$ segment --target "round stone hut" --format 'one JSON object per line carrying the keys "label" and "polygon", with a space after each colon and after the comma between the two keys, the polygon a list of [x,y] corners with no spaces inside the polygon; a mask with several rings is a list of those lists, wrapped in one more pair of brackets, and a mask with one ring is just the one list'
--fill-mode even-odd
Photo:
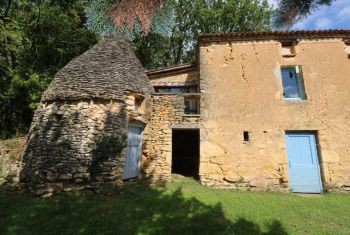
{"label": "round stone hut", "polygon": [[129,168],[135,167],[132,162],[125,162],[127,152],[132,153],[136,151],[141,151],[141,147],[134,145],[129,147],[127,136],[131,134],[136,141],[141,141],[140,134],[151,116],[151,94],[153,89],[141,64],[133,52],[129,43],[120,36],[104,39],[82,55],[74,59],[58,72],[49,86],[42,96],[41,105],[35,112],[21,166],[20,181],[30,186],[46,189],[98,182],[120,184],[124,178],[128,178],[132,173]]}

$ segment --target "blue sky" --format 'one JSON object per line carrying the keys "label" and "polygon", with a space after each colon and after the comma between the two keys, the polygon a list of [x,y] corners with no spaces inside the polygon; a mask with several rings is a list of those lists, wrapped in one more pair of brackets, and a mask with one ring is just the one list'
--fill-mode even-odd
{"label": "blue sky", "polygon": [[[337,0],[330,6],[322,6],[311,15],[303,20],[294,25],[292,29],[295,30],[310,30],[315,29],[313,30],[334,29],[350,29],[350,0]],[[268,0],[270,3],[275,4],[278,0]]]}

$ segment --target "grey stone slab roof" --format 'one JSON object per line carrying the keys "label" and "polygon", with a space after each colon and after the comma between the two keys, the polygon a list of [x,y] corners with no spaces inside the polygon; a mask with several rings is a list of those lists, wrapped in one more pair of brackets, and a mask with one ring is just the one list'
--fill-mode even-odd
{"label": "grey stone slab roof", "polygon": [[116,99],[123,100],[124,91],[128,90],[137,91],[143,94],[149,93],[153,90],[143,67],[138,59],[135,55],[129,43],[122,36],[117,36],[104,39],[83,54],[70,61],[65,67],[58,71],[48,88],[44,93],[42,97],[42,102],[58,100],[73,100],[99,98],[106,99]]}

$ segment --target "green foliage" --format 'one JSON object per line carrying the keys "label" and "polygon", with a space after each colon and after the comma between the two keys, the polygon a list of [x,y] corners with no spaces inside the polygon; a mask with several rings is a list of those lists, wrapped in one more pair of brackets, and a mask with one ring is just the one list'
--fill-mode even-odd
{"label": "green foliage", "polygon": [[5,146],[10,149],[13,149],[19,146],[20,142],[18,141],[12,141],[5,143]]}
{"label": "green foliage", "polygon": [[174,14],[175,22],[172,27],[170,36],[166,36],[153,32],[146,36],[141,35],[134,37],[133,43],[136,53],[145,67],[148,69],[194,61],[195,57],[195,48],[198,35],[205,33],[224,33],[235,32],[258,31],[266,31],[270,30],[270,22],[272,11],[266,0],[262,1],[256,0],[226,0],[185,0],[179,1],[173,0],[169,0],[174,9]]}
{"label": "green foliage", "polygon": [[140,60],[143,66],[148,69],[153,68],[168,67],[166,66],[172,65],[171,60],[172,54],[171,56],[171,51],[169,47],[171,42],[169,37],[165,37],[164,35],[157,34],[151,31],[147,36],[139,35],[135,36],[132,42],[133,47],[136,55]]}
{"label": "green foliage", "polygon": [[[38,105],[42,93],[47,87],[56,72],[73,58],[81,54],[97,42],[98,38],[95,32],[105,35],[115,33],[109,13],[110,7],[119,1],[111,0],[60,0],[32,0],[5,0],[0,2],[0,137],[6,137],[17,132],[27,130],[30,124],[33,112]],[[158,8],[152,20],[152,32],[147,35],[143,34],[140,26],[136,23],[133,33],[123,29],[121,30],[132,42],[136,54],[147,69],[162,67],[187,62],[194,61],[196,43],[198,35],[202,33],[221,32],[265,31],[270,29],[269,25],[271,13],[271,9],[266,1],[251,0],[167,0],[163,6]]]}
{"label": "green foliage", "polygon": [[[202,33],[223,33],[253,31],[265,31],[270,30],[270,22],[272,11],[266,0],[261,1],[257,0],[185,0],[167,0],[164,6],[156,11],[152,21],[152,30],[148,35],[144,35],[139,24],[136,24],[132,32],[122,28],[121,31],[132,43],[136,54],[145,68],[150,69],[173,65],[193,61],[195,56],[195,48],[198,35]],[[87,19],[87,26],[101,35],[114,34],[115,32],[112,20],[109,14],[111,7],[118,1],[112,0],[84,0]]]}
{"label": "green foliage", "polygon": [[38,105],[42,93],[47,87],[56,72],[73,58],[85,51],[98,41],[97,35],[84,27],[85,19],[82,4],[78,1],[65,0],[63,1],[29,1],[23,0],[15,1],[7,0],[1,2],[1,9],[6,9],[0,12],[0,24],[0,137],[6,137],[17,132],[28,129],[31,121],[33,111]]}
{"label": "green foliage", "polygon": [[172,182],[166,183],[164,187],[145,184],[139,182],[127,185],[121,190],[115,189],[107,195],[84,192],[63,193],[49,198],[43,198],[33,197],[15,192],[0,192],[0,234],[96,234],[220,234],[274,235],[297,234],[350,234],[350,200],[348,194],[330,194],[317,197],[303,197],[286,193],[246,192],[209,188],[189,179],[174,176]]}
{"label": "green foliage", "polygon": [[16,153],[14,152],[10,152],[9,154],[9,158],[12,159],[14,159],[16,157]]}
{"label": "green foliage", "polygon": [[244,183],[245,181],[244,177],[240,176],[238,183],[239,182],[240,183]]}

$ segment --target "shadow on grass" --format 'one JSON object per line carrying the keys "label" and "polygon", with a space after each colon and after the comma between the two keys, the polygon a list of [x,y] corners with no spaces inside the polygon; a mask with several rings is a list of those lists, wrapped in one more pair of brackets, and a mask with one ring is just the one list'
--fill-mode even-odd
{"label": "shadow on grass", "polygon": [[65,193],[48,199],[38,198],[30,198],[23,195],[8,193],[0,193],[0,234],[251,234],[282,235],[287,234],[279,221],[274,221],[267,226],[267,231],[262,231],[258,224],[241,217],[235,221],[231,221],[225,218],[220,204],[212,205],[207,205],[194,198],[184,198],[181,188],[171,192],[159,187],[153,187],[143,183],[135,183],[122,189],[111,192],[109,196],[83,192]]}

